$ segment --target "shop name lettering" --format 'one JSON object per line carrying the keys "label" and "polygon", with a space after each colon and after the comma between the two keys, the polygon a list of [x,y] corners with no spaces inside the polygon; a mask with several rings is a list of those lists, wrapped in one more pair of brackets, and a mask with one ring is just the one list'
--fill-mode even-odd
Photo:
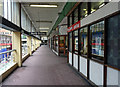
{"label": "shop name lettering", "polygon": [[70,30],[72,30],[72,27],[70,27]]}
{"label": "shop name lettering", "polygon": [[69,29],[69,31],[74,30],[80,27],[80,21],[68,28]]}
{"label": "shop name lettering", "polygon": [[70,27],[69,30],[72,30],[73,28],[73,30],[80,27],[79,24],[77,24],[75,25]]}
{"label": "shop name lettering", "polygon": [[80,24],[76,24],[74,27],[74,29],[81,27],[78,25]]}

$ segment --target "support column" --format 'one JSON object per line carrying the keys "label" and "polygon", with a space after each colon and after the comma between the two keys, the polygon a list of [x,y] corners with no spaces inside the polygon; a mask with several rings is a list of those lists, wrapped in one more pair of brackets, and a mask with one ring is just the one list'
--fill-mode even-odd
{"label": "support column", "polygon": [[23,66],[22,65],[22,51],[21,38],[21,32],[13,32],[12,35],[12,49],[16,49],[15,54],[15,61],[17,62],[19,67]]}
{"label": "support column", "polygon": [[35,51],[37,47],[37,39],[35,37]]}
{"label": "support column", "polygon": [[38,40],[36,38],[36,48],[38,48]]}
{"label": "support column", "polygon": [[35,51],[35,38],[33,38],[33,51]]}
{"label": "support column", "polygon": [[36,39],[34,39],[35,41],[35,51],[36,49]]}
{"label": "support column", "polygon": [[32,50],[31,43],[31,36],[27,36],[27,44],[28,50],[28,54],[32,55],[32,53],[31,48]]}
{"label": "support column", "polygon": [[38,47],[40,47],[40,40],[38,40]]}

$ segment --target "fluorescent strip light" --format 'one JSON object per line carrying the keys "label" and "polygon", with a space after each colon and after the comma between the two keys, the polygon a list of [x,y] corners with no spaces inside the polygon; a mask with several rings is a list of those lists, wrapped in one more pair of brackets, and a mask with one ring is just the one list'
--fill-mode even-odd
{"label": "fluorescent strip light", "polygon": [[37,5],[33,4],[35,5],[31,4],[30,7],[57,7],[57,5]]}
{"label": "fluorescent strip light", "polygon": [[46,27],[46,28],[43,27],[43,28],[42,27],[40,28],[38,29],[48,29],[50,29]]}
{"label": "fluorescent strip light", "polygon": [[99,6],[99,8],[103,7],[105,4],[103,2],[103,4]]}

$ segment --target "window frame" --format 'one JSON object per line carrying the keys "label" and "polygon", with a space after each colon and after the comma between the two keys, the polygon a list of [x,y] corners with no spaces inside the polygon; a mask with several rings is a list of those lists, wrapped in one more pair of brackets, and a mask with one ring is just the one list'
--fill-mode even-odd
{"label": "window frame", "polygon": [[[94,2],[90,2],[90,8],[89,7],[90,11],[90,14],[92,14],[98,10],[99,9],[106,5],[106,1],[104,0],[104,3],[103,1],[101,5],[104,4],[104,5],[100,7],[96,10],[92,12],[91,13],[92,5],[91,4]],[[100,5],[99,4],[99,6],[100,6]]]}
{"label": "window frame", "polygon": [[104,32],[104,38],[103,36],[104,40],[104,56],[102,57],[103,56],[93,55],[92,52],[92,37],[90,28],[89,27],[90,35],[90,45],[91,43],[90,47],[91,51],[90,56],[91,54],[91,59],[95,60],[102,63],[106,61],[104,61],[105,59],[105,20],[103,19],[99,19],[101,20],[96,21],[93,23],[89,24],[89,26],[91,26],[100,22],[104,21],[104,28],[103,26],[104,30],[103,34]]}
{"label": "window frame", "polygon": [[87,58],[88,58],[88,52],[89,54],[88,50],[88,38],[87,40],[87,55],[85,55],[80,52],[81,50],[81,35],[80,30],[86,28],[87,28],[87,38],[89,37],[88,34],[88,28],[89,30],[88,26],[84,26],[80,28],[79,29],[79,55],[84,57]]}
{"label": "window frame", "polygon": [[[74,21],[73,19],[74,23],[75,23],[79,21],[79,6],[78,6],[74,9],[73,13],[74,15],[73,14],[74,17]],[[75,16],[75,12],[77,12],[77,16],[76,18]],[[75,18],[78,20],[76,21],[75,22]]]}
{"label": "window frame", "polygon": [[77,29],[73,31],[73,53],[78,54],[79,48],[79,47],[78,48],[78,50],[75,49],[75,44],[76,46],[75,41],[75,36],[76,38],[75,34],[75,31],[77,31],[78,44],[78,46],[79,46],[79,39],[78,36],[79,38],[78,33],[79,33],[78,29]]}
{"label": "window frame", "polygon": [[[91,14],[92,14],[98,10],[98,9],[92,13],[91,12],[91,2],[83,2],[81,3],[77,6],[76,7],[68,16],[68,21],[67,19],[68,23],[68,27],[70,27],[72,23],[72,26],[74,23],[74,12],[76,9],[77,7],[78,9],[78,21],[84,19],[79,17],[81,17],[81,12],[80,14],[81,10],[81,4],[83,3],[87,3],[87,12],[88,10],[87,15],[87,16],[83,18],[85,18]],[[107,0],[104,0],[103,4],[104,2],[104,5],[99,8],[99,9],[103,7],[108,3],[110,3],[105,1]],[[72,15],[72,20],[70,19],[70,15]],[[72,22],[70,25],[70,20]]]}
{"label": "window frame", "polygon": [[[73,35],[72,31],[68,33],[68,51],[72,53],[73,53],[73,44],[72,46],[73,42]],[[70,33],[71,35],[72,43],[71,46],[72,44],[71,49],[70,51],[70,47],[70,42],[69,44],[70,40]]]}
{"label": "window frame", "polygon": [[[88,7],[88,5],[89,7],[88,2],[84,2],[80,3],[78,7],[79,7],[78,11],[79,9],[79,14],[78,14],[80,18],[78,19],[82,20],[82,19],[87,17],[89,14],[88,15],[89,11],[88,13],[89,10],[88,9],[91,9]],[[82,16],[81,13],[81,7],[83,3],[86,3],[87,5],[87,12],[87,16],[83,17],[80,16]]]}

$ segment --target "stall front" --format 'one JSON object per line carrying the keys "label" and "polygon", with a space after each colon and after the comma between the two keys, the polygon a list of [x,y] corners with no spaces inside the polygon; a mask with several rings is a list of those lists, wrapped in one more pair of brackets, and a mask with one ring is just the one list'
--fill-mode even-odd
{"label": "stall front", "polygon": [[54,53],[59,56],[67,56],[67,35],[57,35],[53,36],[53,41],[54,39],[53,43],[54,41],[53,45],[54,45],[52,50],[53,50]]}
{"label": "stall front", "polygon": [[[98,21],[97,23],[93,23],[93,24],[81,27],[81,22],[79,21],[77,22],[73,25],[68,28],[68,52],[69,56],[68,59],[68,63],[75,69],[84,77],[92,82],[93,82],[98,84],[96,85],[103,84],[103,76],[104,64],[103,66],[104,60],[104,21]],[[99,80],[99,82],[96,82],[97,76]]]}
{"label": "stall front", "polygon": [[[81,22],[79,21],[74,24],[68,28],[68,56],[68,63],[76,70],[80,73],[80,75],[87,79],[91,84],[97,85],[101,85],[118,84],[119,86],[118,80],[120,74],[119,70],[120,72],[119,64],[120,60],[118,56],[119,55],[118,52],[119,49],[115,50],[114,47],[118,47],[118,44],[115,45],[116,42],[114,38],[113,40],[113,37],[118,39],[119,38],[118,32],[115,33],[113,29],[113,26],[119,32],[118,27],[120,27],[118,24],[118,20],[120,19],[120,13],[116,13],[116,14],[110,16],[110,17],[96,21],[81,27]],[[117,25],[115,25],[115,21],[116,21]],[[114,76],[112,75],[113,73],[114,75]],[[114,78],[114,80],[111,79]],[[113,23],[114,25],[111,24]],[[113,18],[114,20],[112,20]],[[117,34],[118,36],[116,36]],[[117,59],[118,61],[116,61]]]}

